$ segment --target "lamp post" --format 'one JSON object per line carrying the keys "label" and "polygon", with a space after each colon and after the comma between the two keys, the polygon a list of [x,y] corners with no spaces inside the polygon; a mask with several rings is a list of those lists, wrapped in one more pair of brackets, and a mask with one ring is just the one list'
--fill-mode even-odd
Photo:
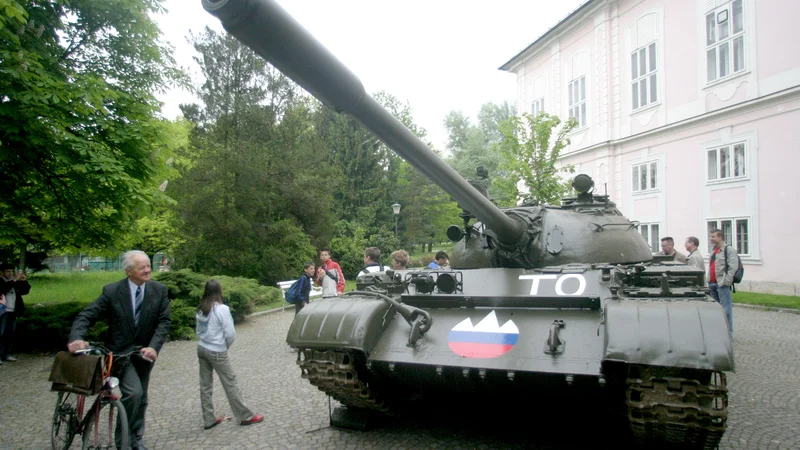
{"label": "lamp post", "polygon": [[393,212],[395,217],[395,237],[397,240],[398,230],[398,226],[399,214],[401,206],[399,203],[396,203],[392,205]]}

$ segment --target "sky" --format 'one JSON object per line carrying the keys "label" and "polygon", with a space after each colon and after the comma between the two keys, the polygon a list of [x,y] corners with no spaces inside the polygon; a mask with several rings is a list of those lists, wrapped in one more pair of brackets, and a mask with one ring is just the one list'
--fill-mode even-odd
{"label": "sky", "polygon": [[[444,150],[447,140],[444,118],[450,111],[459,110],[474,122],[481,105],[490,102],[516,101],[516,75],[498,69],[586,0],[495,0],[491,2],[470,0],[278,0],[278,4],[286,10],[360,79],[370,95],[383,90],[409,105],[416,123],[427,131],[428,138],[437,150]],[[156,17],[165,39],[173,48],[176,62],[184,68],[198,87],[204,80],[193,58],[196,53],[187,40],[189,33],[200,34],[206,26],[222,32],[221,22],[203,9],[201,0],[163,0],[167,13]],[[165,118],[174,119],[180,115],[179,103],[200,103],[189,91],[174,89],[158,97],[165,104],[161,111]]]}

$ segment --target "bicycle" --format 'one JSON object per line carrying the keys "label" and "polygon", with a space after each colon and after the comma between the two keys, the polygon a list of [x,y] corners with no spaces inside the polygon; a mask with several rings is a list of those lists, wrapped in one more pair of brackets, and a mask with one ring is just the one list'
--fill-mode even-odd
{"label": "bicycle", "polygon": [[[53,450],[68,450],[75,436],[82,435],[82,450],[128,448],[130,443],[127,416],[119,397],[112,392],[119,384],[119,379],[111,375],[114,361],[118,363],[136,355],[147,361],[153,362],[141,355],[140,346],[127,353],[115,355],[101,344],[90,342],[89,348],[75,352],[77,354],[103,355],[103,384],[94,402],[84,415],[86,395],[63,391],[58,394],[52,422],[51,441]],[[120,441],[119,447],[115,441],[118,436]],[[106,416],[108,418],[107,427],[105,421]],[[120,426],[116,427],[118,420]]]}

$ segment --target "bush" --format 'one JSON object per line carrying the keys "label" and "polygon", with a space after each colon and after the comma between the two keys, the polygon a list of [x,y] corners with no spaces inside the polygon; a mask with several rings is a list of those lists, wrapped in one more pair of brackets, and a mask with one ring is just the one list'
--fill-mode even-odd
{"label": "bush", "polygon": [[281,289],[260,285],[256,280],[247,278],[223,276],[217,276],[211,277],[195,273],[188,269],[183,269],[175,272],[159,272],[155,277],[158,281],[163,283],[169,288],[172,308],[173,321],[170,338],[183,339],[194,336],[195,315],[204,291],[205,283],[211,279],[215,279],[221,283],[223,290],[223,301],[230,309],[235,322],[241,321],[254,311],[256,306],[264,306],[282,301]]}
{"label": "bush", "polygon": [[[260,285],[256,280],[223,276],[217,277],[210,277],[187,270],[155,273],[153,278],[168,286],[172,321],[168,340],[183,340],[195,338],[195,315],[207,279],[216,278],[223,286],[224,303],[230,307],[235,321],[241,321],[257,307],[283,303],[283,299],[280,289]],[[65,350],[73,322],[79,313],[94,300],[28,305],[24,316],[18,318],[15,344],[21,352],[49,352]],[[105,340],[108,326],[104,321],[98,320],[88,333],[86,340],[102,342]]]}
{"label": "bush", "polygon": [[[21,351],[26,352],[37,351],[46,352],[66,350],[67,345],[73,322],[77,316],[90,302],[71,301],[57,304],[33,305],[26,308],[25,315],[19,318],[17,322],[15,345]],[[98,321],[89,331],[87,337],[88,341],[104,341],[108,325],[103,321]]]}

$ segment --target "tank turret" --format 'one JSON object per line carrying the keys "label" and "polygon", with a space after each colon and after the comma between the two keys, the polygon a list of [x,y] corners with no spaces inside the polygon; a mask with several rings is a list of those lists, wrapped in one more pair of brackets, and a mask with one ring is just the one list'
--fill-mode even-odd
{"label": "tank turret", "polygon": [[348,114],[364,126],[398,154],[454,198],[465,211],[464,217],[474,217],[478,222],[472,225],[466,222],[460,233],[450,229],[450,238],[460,238],[450,264],[457,268],[492,267],[534,268],[546,264],[589,263],[625,263],[646,261],[652,258],[650,248],[631,223],[621,215],[607,198],[592,196],[587,189],[574,199],[567,199],[561,207],[538,206],[500,209],[440,158],[407,128],[367,93],[359,79],[273,0],[202,0],[207,11],[220,19],[225,30],[249,47],[329,107],[340,113]]}

